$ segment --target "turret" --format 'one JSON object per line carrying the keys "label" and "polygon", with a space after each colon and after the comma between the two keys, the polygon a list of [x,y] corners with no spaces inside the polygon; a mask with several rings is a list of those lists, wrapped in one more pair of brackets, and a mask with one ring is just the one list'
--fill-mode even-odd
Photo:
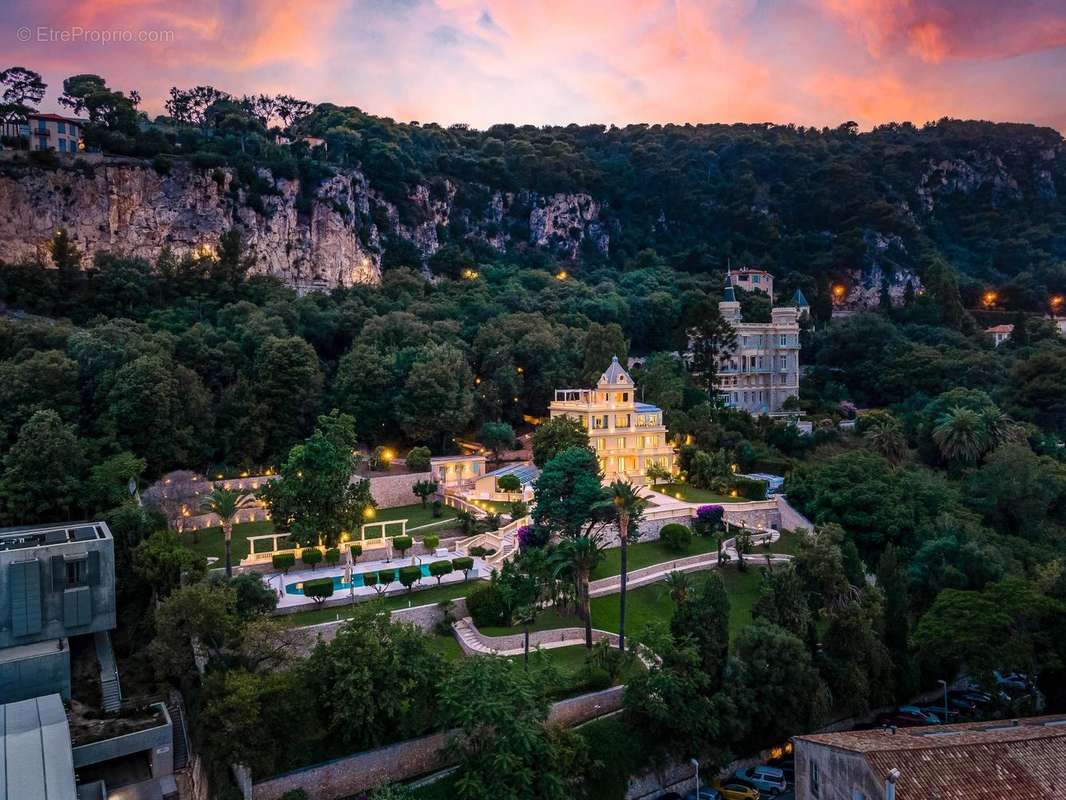
{"label": "turret", "polygon": [[723,300],[719,302],[719,309],[720,313],[725,320],[732,324],[741,322],[741,309],[740,304],[736,299],[734,289],[727,276],[727,280],[723,295]]}

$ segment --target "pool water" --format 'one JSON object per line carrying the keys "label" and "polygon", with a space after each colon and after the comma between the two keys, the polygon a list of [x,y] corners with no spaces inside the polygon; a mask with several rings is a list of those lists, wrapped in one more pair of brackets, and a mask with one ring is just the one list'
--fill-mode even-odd
{"label": "pool water", "polygon": [[[353,588],[361,588],[365,586],[362,573],[353,573],[351,584],[345,581],[343,575],[336,575],[332,577],[335,593]],[[294,582],[285,586],[286,593],[296,595],[303,595],[302,582]],[[420,565],[422,576],[427,578],[430,574],[428,564]],[[399,568],[394,568],[393,573],[393,582],[399,583]],[[367,571],[380,573],[388,571],[384,570],[373,570]]]}

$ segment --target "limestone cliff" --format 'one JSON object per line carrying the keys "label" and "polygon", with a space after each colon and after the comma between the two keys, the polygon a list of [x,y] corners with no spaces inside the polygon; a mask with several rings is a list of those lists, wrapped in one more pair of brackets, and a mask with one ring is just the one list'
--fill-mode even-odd
{"label": "limestone cliff", "polygon": [[178,255],[214,250],[222,234],[234,226],[241,231],[258,273],[271,274],[300,289],[377,282],[384,237],[406,238],[427,258],[441,246],[440,231],[457,229],[500,250],[522,241],[548,250],[562,258],[575,258],[583,244],[607,253],[611,237],[600,219],[600,205],[586,194],[485,193],[485,203],[458,203],[456,186],[445,180],[434,186],[415,186],[402,209],[384,199],[358,170],[340,170],[303,195],[298,181],[275,178],[264,170],[258,174],[270,190],[252,195],[230,169],[200,170],[179,162],[163,175],[142,161],[94,157],[80,159],[77,168],[68,162],[53,170],[7,162],[0,171],[0,262],[45,259],[45,246],[56,230],[64,227],[87,258],[103,250],[154,260],[165,246]]}

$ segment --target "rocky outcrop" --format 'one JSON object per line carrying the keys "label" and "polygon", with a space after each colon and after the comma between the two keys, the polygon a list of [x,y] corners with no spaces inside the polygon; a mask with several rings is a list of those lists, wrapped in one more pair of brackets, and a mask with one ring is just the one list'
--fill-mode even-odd
{"label": "rocky outcrop", "polygon": [[[994,206],[1006,201],[1021,199],[1022,195],[1018,182],[1008,169],[1000,156],[989,152],[968,152],[965,157],[930,161],[917,189],[917,193],[922,210],[930,214],[934,209],[937,197],[957,193],[969,195],[985,189],[990,192],[991,200]],[[1050,186],[1054,192],[1053,181]]]}
{"label": "rocky outcrop", "polygon": [[611,237],[600,219],[601,205],[587,194],[483,193],[472,203],[449,180],[413,187],[402,208],[384,198],[357,169],[338,171],[309,192],[301,192],[300,181],[275,178],[264,169],[254,195],[230,169],[199,170],[179,160],[163,175],[144,162],[95,156],[49,170],[7,162],[0,171],[0,261],[47,260],[45,247],[57,229],[65,228],[88,261],[96,252],[117,252],[154,261],[166,246],[177,255],[214,252],[223,233],[234,227],[240,230],[256,272],[273,275],[298,288],[322,288],[378,281],[385,237],[408,239],[426,259],[442,245],[441,234],[481,240],[500,252],[521,241],[572,260],[585,245],[607,253]]}

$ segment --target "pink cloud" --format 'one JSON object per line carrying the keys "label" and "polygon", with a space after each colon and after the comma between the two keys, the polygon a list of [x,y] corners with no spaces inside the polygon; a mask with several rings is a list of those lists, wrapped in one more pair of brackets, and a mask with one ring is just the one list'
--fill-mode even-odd
{"label": "pink cloud", "polygon": [[21,25],[171,31],[171,40],[158,43],[9,43],[4,60],[42,70],[52,87],[45,105],[52,104],[62,78],[76,72],[99,72],[119,89],[139,88],[148,113],[160,113],[169,87],[210,83],[234,93],[285,92],[313,100],[356,105],[370,112],[403,120],[466,122],[481,127],[496,123],[769,121],[831,126],[852,118],[866,126],[904,117],[919,123],[949,114],[1066,125],[1066,89],[1060,76],[1066,64],[1066,7],[1061,0],[852,0],[614,0],[326,0],[304,7],[287,0],[95,0],[68,8],[57,0],[10,0],[9,30]]}

